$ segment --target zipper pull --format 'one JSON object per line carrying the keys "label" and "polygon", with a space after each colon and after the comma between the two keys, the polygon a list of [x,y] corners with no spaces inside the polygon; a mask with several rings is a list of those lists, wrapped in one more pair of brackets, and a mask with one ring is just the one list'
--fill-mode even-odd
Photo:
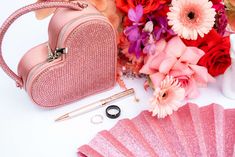
{"label": "zipper pull", "polygon": [[48,57],[47,61],[50,62],[51,62],[59,58],[62,54],[66,54],[67,52],[67,48],[56,48],[55,52],[53,52],[55,53],[51,52],[51,49],[48,53]]}

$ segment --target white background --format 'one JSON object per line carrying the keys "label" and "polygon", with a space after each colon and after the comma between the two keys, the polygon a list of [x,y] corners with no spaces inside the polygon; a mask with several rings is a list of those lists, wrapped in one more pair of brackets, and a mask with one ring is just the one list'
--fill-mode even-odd
{"label": "white background", "polygon": [[[121,91],[121,90],[117,85],[113,90],[87,98],[67,106],[53,110],[43,109],[33,104],[29,99],[25,92],[15,87],[15,83],[0,69],[0,157],[7,157],[76,157],[76,151],[78,147],[89,142],[95,135],[99,131],[111,128],[121,118],[131,118],[137,115],[143,110],[148,108],[148,101],[151,96],[151,91],[146,92],[143,88],[144,80],[126,80],[127,86],[136,88],[137,96],[142,100],[138,103],[134,103],[133,96],[117,102],[115,104],[119,105],[122,110],[122,116],[116,120],[111,120],[105,117],[105,107],[90,113],[65,122],[55,123],[54,119],[60,115],[77,108],[78,107],[92,102]],[[4,40],[3,51],[3,55],[7,62],[14,71],[16,71],[18,62],[24,53],[29,49],[34,46],[44,42],[47,40],[47,26],[49,18],[40,22],[36,20],[33,13],[31,13],[18,20],[11,28],[8,32]],[[201,95],[198,99],[190,101],[197,103],[201,106],[207,105],[213,102],[219,103],[226,108],[230,108],[235,107],[235,102],[224,97],[220,91],[220,86],[221,78],[219,78],[216,84],[210,84],[207,89],[200,89]],[[0,0],[0,25],[15,10],[27,4],[33,3],[33,0],[14,0],[6,1]],[[99,125],[90,124],[90,118],[96,114],[100,114],[104,116],[104,122]]]}

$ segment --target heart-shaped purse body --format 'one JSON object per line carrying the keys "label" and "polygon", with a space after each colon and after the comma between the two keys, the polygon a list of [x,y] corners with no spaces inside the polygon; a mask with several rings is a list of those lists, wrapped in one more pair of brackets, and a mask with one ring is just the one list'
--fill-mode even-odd
{"label": "heart-shaped purse body", "polygon": [[18,69],[18,74],[21,79],[22,77],[23,86],[33,101],[37,104],[44,107],[55,107],[73,102],[80,99],[93,94],[98,93],[111,88],[115,85],[116,77],[116,62],[117,56],[116,33],[112,26],[109,22],[107,18],[102,15],[91,5],[87,2],[88,6],[81,11],[64,8],[57,9],[50,22],[49,27],[49,41],[33,48],[24,55],[19,64]]}

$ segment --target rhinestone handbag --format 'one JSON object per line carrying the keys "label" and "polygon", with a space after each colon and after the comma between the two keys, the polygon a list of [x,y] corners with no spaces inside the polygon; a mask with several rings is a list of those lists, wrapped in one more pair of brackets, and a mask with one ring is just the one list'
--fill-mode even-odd
{"label": "rhinestone handbag", "polygon": [[[16,81],[18,87],[24,88],[34,103],[44,107],[55,107],[73,102],[90,95],[110,89],[115,85],[116,73],[116,60],[117,56],[116,33],[110,22],[98,11],[87,1],[74,1],[72,2],[47,2],[35,3],[22,8],[13,13],[4,23],[0,29],[0,64],[2,68],[10,77]],[[46,8],[51,8],[56,7],[57,9],[50,21],[48,31],[49,40],[48,41],[33,48],[26,53],[20,61],[18,65],[18,74],[14,73],[7,65],[2,57],[2,43],[4,35],[12,23],[21,16],[29,12]]]}

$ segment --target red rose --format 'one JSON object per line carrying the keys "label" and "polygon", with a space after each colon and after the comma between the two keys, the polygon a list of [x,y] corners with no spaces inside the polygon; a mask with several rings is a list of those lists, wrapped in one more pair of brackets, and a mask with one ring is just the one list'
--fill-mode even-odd
{"label": "red rose", "polygon": [[167,13],[171,10],[169,10],[169,5],[163,5],[163,6],[153,13],[153,15],[155,18],[162,17],[167,17]]}
{"label": "red rose", "polygon": [[222,2],[222,0],[211,0],[213,4],[217,4]]}
{"label": "red rose", "polygon": [[225,37],[224,39],[223,37],[219,44],[217,44],[206,52],[204,56],[199,60],[198,65],[204,66],[207,67],[209,73],[213,76],[217,76],[224,73],[229,66],[231,65],[230,48],[230,39],[229,37]]}
{"label": "red rose", "polygon": [[216,45],[216,44],[220,42],[220,41],[223,37],[219,35],[215,29],[212,29],[211,31],[202,38],[203,37],[198,36],[197,40],[190,40],[182,39],[184,43],[188,46],[192,46],[197,47],[201,49],[206,52],[209,50],[207,49],[212,49],[210,48]]}
{"label": "red rose", "polygon": [[184,41],[187,46],[193,46],[197,47],[201,49],[205,52],[205,55],[199,60],[198,64],[207,68],[209,73],[213,76],[217,76],[224,73],[227,68],[231,65],[230,48],[230,38],[228,37],[223,37],[218,34],[213,28],[208,34],[204,36],[204,38],[199,37],[197,40],[184,40]]}
{"label": "red rose", "polygon": [[117,8],[118,8],[123,11],[123,12],[128,13],[128,12],[130,8],[134,8],[138,5],[140,4],[141,5],[144,7],[144,14],[146,14],[150,12],[154,11],[159,8],[160,5],[163,4],[164,4],[170,1],[171,0],[115,0],[116,2],[116,4]]}

